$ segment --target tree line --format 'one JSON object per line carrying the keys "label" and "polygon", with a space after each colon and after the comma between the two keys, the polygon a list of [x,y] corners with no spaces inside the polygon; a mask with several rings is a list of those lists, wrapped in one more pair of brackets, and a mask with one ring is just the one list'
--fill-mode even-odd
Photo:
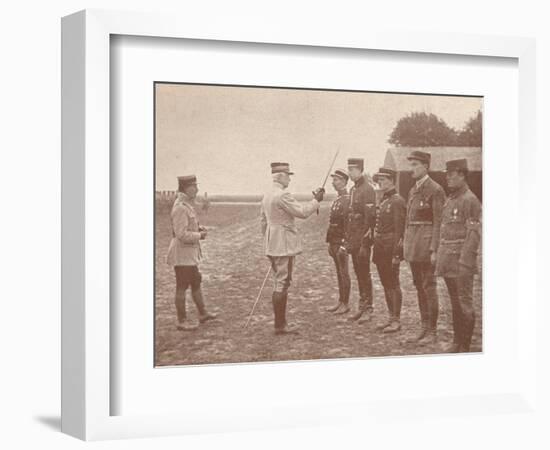
{"label": "tree line", "polygon": [[396,146],[417,147],[455,146],[474,147],[482,147],[482,112],[478,111],[475,115],[468,120],[461,129],[457,130],[447,125],[446,122],[434,114],[422,112],[414,112],[400,119],[397,123],[389,137],[388,142]]}

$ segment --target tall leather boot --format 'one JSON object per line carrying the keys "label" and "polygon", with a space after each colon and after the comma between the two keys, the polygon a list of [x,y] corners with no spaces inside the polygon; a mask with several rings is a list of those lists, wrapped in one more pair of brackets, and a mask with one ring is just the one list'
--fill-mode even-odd
{"label": "tall leather boot", "polygon": [[393,293],[391,289],[384,287],[384,291],[385,299],[387,306],[389,314],[387,321],[377,327],[377,331],[382,331],[393,323],[394,315],[394,310],[393,312],[394,307],[393,302]]}
{"label": "tall leather boot", "polygon": [[279,335],[286,334],[298,334],[297,327],[287,324],[286,317],[286,310],[288,298],[288,292],[284,291],[283,293],[278,293],[275,297],[274,304],[277,305],[273,307],[277,309],[275,330],[275,334]]}
{"label": "tall leather boot", "polygon": [[275,330],[280,329],[281,329],[283,325],[281,319],[281,311],[282,293],[278,292],[273,292],[272,295],[272,301],[274,316],[274,326]]}
{"label": "tall leather boot", "polygon": [[390,325],[383,330],[384,333],[392,333],[397,332],[401,330],[400,317],[400,307],[401,297],[400,299],[401,294],[400,289],[391,289],[390,296],[391,294],[392,308],[392,314],[391,321]]}
{"label": "tall leather boot", "polygon": [[334,313],[334,314],[339,315],[346,314],[350,311],[349,302],[350,292],[351,286],[350,282],[346,282],[346,280],[343,281],[342,292],[342,296],[340,299],[339,307]]}
{"label": "tall leather boot", "polygon": [[192,294],[193,300],[198,310],[199,314],[199,322],[202,323],[215,319],[218,316],[207,311],[204,303],[204,299],[202,294],[202,290],[200,288],[193,291],[192,290]]}
{"label": "tall leather boot", "polygon": [[407,339],[407,343],[417,343],[425,337],[428,331],[428,323],[426,320],[422,320],[420,329],[415,336],[411,337],[412,338]]}
{"label": "tall leather boot", "polygon": [[467,323],[464,324],[463,331],[464,329],[463,334],[460,351],[463,352],[469,352],[475,324],[475,315],[474,315],[471,320]]}

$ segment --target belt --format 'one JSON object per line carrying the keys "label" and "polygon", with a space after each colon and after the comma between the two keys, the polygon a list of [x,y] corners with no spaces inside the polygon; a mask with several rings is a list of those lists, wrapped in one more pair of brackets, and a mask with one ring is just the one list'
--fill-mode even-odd
{"label": "belt", "polygon": [[447,239],[441,239],[441,245],[448,244],[455,244],[464,243],[465,241],[464,237],[463,239],[453,239],[455,240]]}
{"label": "belt", "polygon": [[375,231],[374,236],[377,237],[392,235],[394,235],[394,232],[390,232],[380,233]]}
{"label": "belt", "polygon": [[433,222],[431,221],[410,221],[409,220],[408,225],[433,225]]}

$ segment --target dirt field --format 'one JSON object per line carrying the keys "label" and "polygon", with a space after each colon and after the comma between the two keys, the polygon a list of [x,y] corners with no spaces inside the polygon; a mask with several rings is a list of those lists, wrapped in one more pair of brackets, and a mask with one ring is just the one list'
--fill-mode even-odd
{"label": "dirt field", "polygon": [[[419,321],[417,299],[408,265],[401,263],[401,283],[403,292],[402,331],[391,335],[385,335],[374,328],[388,316],[382,289],[374,265],[372,269],[374,292],[375,317],[371,323],[360,325],[348,322],[345,316],[335,316],[323,310],[337,299],[336,275],[324,241],[329,205],[325,202],[319,214],[299,223],[303,234],[304,253],[297,257],[292,285],[289,294],[288,320],[299,325],[301,333],[297,336],[274,336],[271,300],[271,283],[267,284],[248,328],[242,328],[268,268],[267,258],[263,255],[258,216],[259,206],[255,204],[211,204],[207,214],[201,213],[201,223],[209,229],[208,239],[203,244],[204,261],[201,266],[204,296],[209,309],[219,314],[218,320],[206,323],[190,333],[176,330],[174,298],[175,279],[172,267],[166,265],[164,259],[171,236],[169,216],[171,205],[159,202],[157,206],[156,229],[156,319],[156,366],[216,363],[320,359],[354,357],[442,353],[443,346],[452,340],[450,304],[443,280],[438,281],[440,301],[439,343],[424,347],[406,344],[404,340],[416,333]],[[471,351],[481,352],[481,279],[476,275],[474,286],[474,300],[477,319]],[[357,288],[350,262],[352,281],[351,303],[353,312],[357,303]],[[188,298],[188,314],[193,321],[198,319],[193,302]]]}

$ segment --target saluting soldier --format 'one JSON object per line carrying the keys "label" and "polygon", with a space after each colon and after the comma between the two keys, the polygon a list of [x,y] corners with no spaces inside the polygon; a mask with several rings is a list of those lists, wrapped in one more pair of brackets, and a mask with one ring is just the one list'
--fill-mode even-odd
{"label": "saluting soldier", "polygon": [[473,281],[474,275],[477,271],[477,256],[481,235],[481,205],[478,199],[469,188],[466,180],[468,172],[467,159],[451,160],[446,163],[447,182],[450,193],[445,203],[443,210],[440,240],[437,256],[436,275],[443,277],[447,286],[451,303],[454,335],[453,342],[446,350],[453,353],[470,351],[471,340],[475,323],[475,312],[473,306]]}
{"label": "saluting soldier", "polygon": [[349,177],[347,173],[342,169],[338,169],[331,175],[333,187],[338,195],[331,206],[329,220],[329,224],[326,236],[326,241],[328,244],[328,251],[334,262],[337,276],[339,295],[338,302],[333,306],[327,308],[327,311],[337,314],[345,314],[350,311],[349,304],[349,300],[351,285],[351,281],[349,273],[349,260],[348,255],[345,249],[345,235],[347,226],[350,198],[346,188]]}
{"label": "saluting soldier", "polygon": [[373,176],[373,180],[379,184],[383,193],[378,209],[374,236],[373,255],[373,262],[376,264],[380,280],[384,289],[385,298],[389,314],[389,320],[377,328],[385,333],[392,333],[401,330],[400,319],[402,300],[402,294],[399,277],[400,263],[403,258],[403,235],[405,226],[406,206],[405,200],[395,189],[396,172],[388,168],[380,168],[378,172]]}
{"label": "saluting soldier", "polygon": [[408,158],[415,185],[410,189],[407,206],[406,226],[404,236],[404,259],[410,263],[413,281],[417,291],[421,322],[421,328],[418,334],[408,341],[424,345],[436,342],[437,338],[437,323],[439,312],[439,305],[436,279],[434,274],[436,257],[439,241],[442,210],[445,199],[444,189],[428,175],[431,160],[431,156],[428,152],[413,151]]}
{"label": "saluting soldier", "polygon": [[272,298],[275,334],[297,333],[296,327],[288,325],[286,319],[286,309],[288,298],[288,291],[292,278],[292,274],[295,256],[302,252],[301,238],[295,223],[295,218],[305,219],[317,211],[325,193],[324,188],[319,188],[313,192],[314,198],[308,203],[299,203],[287,189],[289,185],[291,172],[288,163],[275,162],[271,164],[271,170],[273,181],[272,188],[264,194],[261,204],[261,227],[264,237],[265,253],[271,262],[274,284]]}
{"label": "saluting soldier", "polygon": [[201,252],[200,241],[205,239],[207,235],[206,229],[200,226],[194,206],[198,190],[196,175],[178,176],[178,193],[171,212],[172,236],[166,259],[168,264],[174,267],[176,282],[175,302],[177,315],[177,329],[185,331],[195,330],[197,326],[188,322],[186,310],[186,290],[190,287],[192,297],[199,313],[199,322],[202,323],[214,319],[216,315],[209,313],[206,309],[201,288],[202,277],[198,266],[202,256]]}
{"label": "saluting soldier", "polygon": [[373,312],[373,292],[370,265],[371,248],[373,240],[373,233],[376,217],[375,203],[376,197],[374,189],[368,182],[364,173],[364,160],[360,158],[348,158],[348,173],[354,184],[350,191],[350,205],[346,235],[346,249],[351,255],[359,290],[359,296],[358,311],[349,319],[355,321],[366,322],[370,320]]}

